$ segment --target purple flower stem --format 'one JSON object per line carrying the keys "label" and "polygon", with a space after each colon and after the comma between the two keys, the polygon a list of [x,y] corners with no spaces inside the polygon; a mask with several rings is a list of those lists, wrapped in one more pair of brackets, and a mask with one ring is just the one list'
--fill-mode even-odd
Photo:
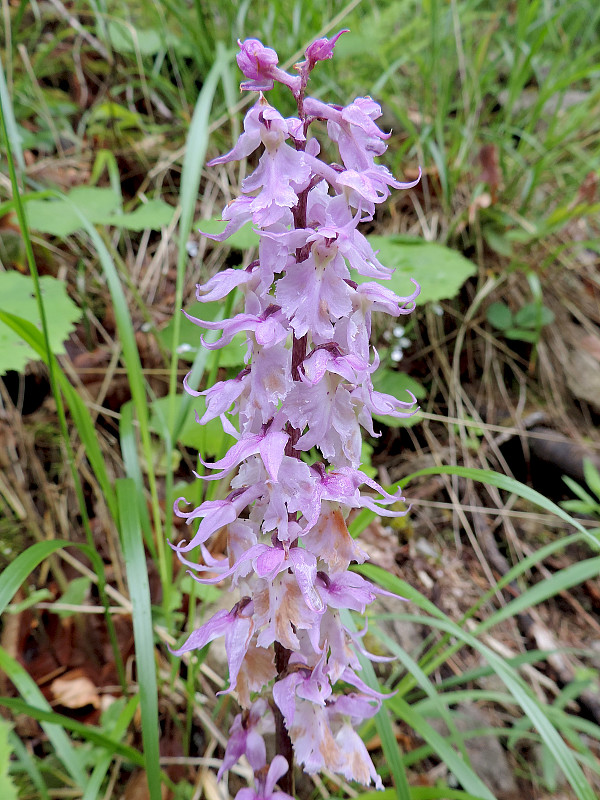
{"label": "purple flower stem", "polygon": [[[275,721],[275,731],[276,753],[282,755],[287,761],[289,765],[288,772],[279,780],[279,784],[282,791],[293,797],[295,796],[294,763],[294,756],[292,743],[286,727],[282,713],[276,704],[273,704],[273,708]],[[282,646],[279,642],[275,642],[274,646],[275,652],[275,664],[279,679],[285,674],[287,669],[289,660],[291,655],[291,651]]]}

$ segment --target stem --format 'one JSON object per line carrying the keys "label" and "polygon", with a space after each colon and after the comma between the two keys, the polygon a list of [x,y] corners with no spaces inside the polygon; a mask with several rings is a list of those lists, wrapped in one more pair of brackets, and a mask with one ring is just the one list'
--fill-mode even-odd
{"label": "stem", "polygon": [[[295,793],[294,766],[294,757],[292,744],[281,712],[276,704],[273,704],[273,708],[276,728],[275,736],[276,746],[276,753],[284,756],[289,764],[289,768],[287,773],[283,777],[279,779],[278,783],[282,791],[294,797]],[[284,673],[287,668],[291,652],[282,646],[279,642],[275,642],[275,663],[279,678]]]}

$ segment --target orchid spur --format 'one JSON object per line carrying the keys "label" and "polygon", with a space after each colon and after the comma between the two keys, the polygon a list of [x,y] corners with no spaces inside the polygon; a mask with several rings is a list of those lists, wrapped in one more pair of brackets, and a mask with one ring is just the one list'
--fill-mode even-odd
{"label": "orchid spur", "polygon": [[[223,210],[224,233],[210,237],[220,242],[250,221],[260,237],[258,259],[244,269],[225,269],[197,288],[200,303],[221,299],[236,288],[244,295],[244,310],[231,319],[215,322],[190,317],[200,328],[222,330],[221,338],[205,347],[221,348],[242,330],[246,337],[245,368],[236,376],[196,393],[207,398],[201,424],[218,417],[236,441],[224,458],[203,465],[215,471],[201,480],[230,479],[230,492],[224,500],[207,500],[189,512],[177,500],[175,513],[197,527],[190,539],[172,546],[199,583],[216,583],[229,576],[238,601],[210,617],[175,653],[192,651],[223,635],[229,666],[229,692],[235,692],[242,711],[234,720],[219,777],[245,755],[255,774],[255,789],[240,789],[237,800],[282,800],[293,793],[294,760],[309,774],[327,768],[361,784],[384,788],[369,755],[355,728],[379,710],[383,697],[362,681],[357,651],[369,655],[342,623],[341,610],[361,612],[383,591],[348,568],[368,557],[348,532],[347,521],[351,509],[368,508],[388,517],[407,513],[391,509],[402,497],[388,492],[360,470],[361,427],[374,436],[372,413],[405,417],[415,412],[415,397],[402,401],[374,390],[372,376],[380,360],[369,342],[373,310],[397,317],[412,311],[419,287],[403,298],[377,282],[391,276],[359,229],[394,189],[410,189],[417,181],[401,183],[376,159],[386,151],[388,135],[376,126],[382,110],[370,97],[358,98],[344,108],[305,96],[309,75],[319,61],[331,58],[340,33],[311,43],[293,75],[279,68],[277,53],[253,38],[239,43],[238,64],[246,79],[240,87],[259,96],[245,117],[243,133],[231,151],[209,163],[213,167],[259,154],[256,169],[241,182],[242,193]],[[276,81],[290,88],[299,114],[285,119],[265,98]],[[339,164],[320,159],[321,147],[310,126],[324,122],[329,138],[339,151]],[[225,529],[229,559],[221,561],[212,556],[206,542]],[[274,731],[276,753],[268,763],[267,739]],[[201,548],[203,565],[186,557],[196,546]],[[362,494],[359,487],[367,486],[376,496]]]}

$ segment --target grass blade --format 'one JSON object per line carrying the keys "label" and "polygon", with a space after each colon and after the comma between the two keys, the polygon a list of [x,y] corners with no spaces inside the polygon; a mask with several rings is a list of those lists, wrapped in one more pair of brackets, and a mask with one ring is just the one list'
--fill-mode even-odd
{"label": "grass blade", "polygon": [[[87,782],[87,775],[80,754],[67,736],[63,727],[54,723],[42,721],[41,725],[49,739],[58,757],[78,787],[83,788]],[[11,681],[29,706],[42,712],[53,713],[47,701],[36,684],[24,668],[0,646],[0,668]]]}
{"label": "grass blade", "polygon": [[[62,370],[55,356],[52,353],[51,358],[54,362],[54,372],[61,391],[65,398],[81,441],[85,449],[86,456],[93,470],[113,519],[117,521],[116,499],[112,483],[108,476],[104,459],[98,443],[98,439],[96,431],[87,407]],[[43,361],[49,366],[46,347],[41,333],[31,322],[8,312],[0,311],[0,320],[10,327],[37,352]]]}
{"label": "grass blade", "polygon": [[[395,782],[395,792],[392,796],[397,800],[410,800],[410,789],[399,747],[390,720],[387,708],[383,705],[373,719],[380,738],[385,759]],[[362,677],[367,684],[376,691],[380,691],[380,686],[371,662],[361,654],[357,652],[362,669]],[[340,614],[343,625],[350,631],[357,631],[353,620],[348,610],[342,610]],[[377,792],[378,797],[383,796]]]}
{"label": "grass blade", "polygon": [[430,745],[440,758],[444,761],[460,783],[480,800],[496,800],[495,796],[473,771],[452,748],[444,737],[440,734],[412,707],[402,697],[396,696],[384,702],[394,710],[395,714],[406,722]]}
{"label": "grass blade", "polygon": [[35,568],[47,557],[58,550],[67,547],[75,547],[81,550],[90,560],[97,574],[102,565],[101,559],[97,552],[87,545],[70,542],[66,540],[54,540],[35,543],[17,557],[0,575],[0,614],[2,614],[18,589]]}
{"label": "grass blade", "polygon": [[[99,760],[93,770],[88,784],[82,797],[82,800],[95,800],[101,790],[103,781],[116,752],[108,753]],[[125,733],[139,704],[139,696],[131,697],[125,706],[111,732],[113,740],[119,741]],[[143,764],[143,758],[136,749],[135,753],[139,755],[142,766]]]}
{"label": "grass blade", "polygon": [[548,578],[533,586],[482,622],[475,628],[475,633],[478,634],[489,629],[502,621],[538,604],[556,595],[565,590],[598,576],[600,572],[600,556],[592,559],[588,559],[565,568]]}
{"label": "grass blade", "polygon": [[145,765],[149,791],[151,800],[161,800],[161,779],[159,761],[159,738],[158,697],[150,596],[147,568],[140,523],[135,500],[137,488],[132,478],[117,479],[116,489],[120,520],[121,539],[122,543],[129,590],[132,607],[137,673],[140,702]]}
{"label": "grass blade", "polygon": [[113,754],[118,755],[139,766],[144,766],[144,760],[142,754],[130,746],[123,744],[93,727],[61,714],[29,704],[17,698],[0,697],[0,706],[11,709],[17,713],[22,713],[42,723],[49,723],[61,729],[67,729],[79,735],[84,739],[104,748]]}
{"label": "grass blade", "polygon": [[600,542],[597,537],[583,527],[579,522],[557,505],[543,495],[518,481],[503,474],[488,470],[455,466],[440,466],[423,469],[411,474],[401,481],[400,485],[404,487],[414,479],[422,476],[447,474],[467,478],[478,482],[487,483],[496,487],[515,494],[557,516],[577,529],[595,550],[600,550]]}
{"label": "grass blade", "polygon": [[[561,768],[579,800],[595,800],[595,796],[572,752],[567,746],[536,699],[531,694],[529,689],[504,659],[469,633],[462,629],[419,592],[404,581],[385,571],[372,565],[362,565],[358,571],[374,580],[384,588],[411,600],[424,610],[429,612],[431,616],[402,615],[404,619],[423,624],[442,630],[478,651],[487,661],[504,683],[554,756],[559,767]],[[388,703],[393,706],[394,697]]]}

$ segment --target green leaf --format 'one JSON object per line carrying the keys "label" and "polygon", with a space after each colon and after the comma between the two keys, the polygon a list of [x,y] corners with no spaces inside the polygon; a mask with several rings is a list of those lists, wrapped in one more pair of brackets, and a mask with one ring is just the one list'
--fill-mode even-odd
{"label": "green leaf", "polygon": [[[202,346],[200,338],[207,330],[191,322],[188,318],[181,314],[177,352],[180,358],[188,361],[193,362]],[[219,351],[219,365],[223,367],[242,367],[247,350],[246,335],[238,332],[233,338],[231,342]],[[217,301],[205,303],[194,303],[185,310],[190,316],[209,321],[214,321],[222,310],[223,304]],[[172,352],[173,339],[175,334],[175,322],[173,318],[164,329],[158,332],[158,337],[165,347]],[[220,336],[220,332],[216,332],[216,339]]]}
{"label": "green leaf", "polygon": [[[455,251],[443,246],[399,235],[385,236],[373,235],[367,237],[370,244],[378,253],[378,258],[383,265],[395,269],[393,276],[385,285],[401,296],[411,294],[414,288],[410,279],[416,280],[421,287],[421,292],[416,301],[417,305],[455,297],[466,280],[476,274],[476,268],[474,264]],[[362,282],[373,279],[359,276],[357,280]]]}
{"label": "green leaf", "polygon": [[459,781],[467,790],[482,800],[495,800],[494,795],[481,780],[453,749],[442,735],[437,731],[401,697],[396,696],[385,701],[398,717],[404,721],[426,741],[446,764]]}
{"label": "green leaf", "polygon": [[8,739],[12,726],[5,720],[0,717],[0,797],[4,800],[17,800],[17,790],[9,774],[9,767],[11,750],[10,749]]}
{"label": "green leaf", "polygon": [[400,484],[404,487],[411,482],[414,478],[426,475],[445,474],[456,475],[476,481],[492,485],[515,494],[537,505],[554,514],[577,529],[596,551],[600,550],[600,540],[557,505],[540,493],[508,476],[488,470],[446,465],[422,469],[406,477]]}
{"label": "green leaf", "polygon": [[[246,251],[259,245],[259,235],[253,230],[252,223],[248,222],[223,242],[222,245],[241,251]],[[196,224],[199,230],[200,234],[219,234],[223,232],[227,223],[219,218],[199,220]],[[214,244],[219,247],[219,242]]]}
{"label": "green leaf", "polygon": [[[389,394],[401,401],[411,402],[408,392],[412,392],[418,400],[426,397],[426,390],[420,383],[405,373],[385,368],[376,373],[373,381],[374,387],[377,391]],[[421,415],[417,412],[412,417],[400,418],[384,415],[373,415],[374,419],[389,427],[409,427],[421,421]]]}
{"label": "green leaf", "polygon": [[527,329],[523,328],[510,328],[503,333],[507,339],[527,342],[535,345],[539,340],[540,336],[538,330]]}
{"label": "green leaf", "polygon": [[[106,749],[110,753],[126,758],[130,762],[139,766],[143,766],[144,762],[140,753],[132,747],[121,744],[94,727],[51,710],[49,706],[45,709],[23,701],[17,698],[0,697],[0,706],[6,707],[18,713],[25,714],[41,723],[56,726],[60,729],[69,730],[87,740]],[[135,702],[138,698],[132,698]]]}
{"label": "green leaf", "polygon": [[166,47],[163,36],[159,30],[154,28],[146,29],[139,28],[118,19],[112,19],[108,24],[108,33],[112,48],[118,53],[122,54],[139,52],[144,56],[153,56]]}
{"label": "green leaf", "polygon": [[[219,459],[234,442],[233,437],[223,431],[222,424],[218,418],[211,420],[206,424],[201,425],[196,422],[194,411],[201,417],[205,411],[205,401],[203,397],[193,399],[184,424],[179,432],[178,441],[186,446],[199,451],[205,459],[207,455],[214,456]],[[167,424],[169,413],[173,413],[173,418],[168,427],[172,431],[178,416],[179,409],[184,401],[187,402],[187,395],[179,394],[174,399],[167,396],[153,401],[150,406],[150,429],[160,435],[162,423]]]}
{"label": "green leaf", "polygon": [[145,203],[141,204],[132,212],[110,217],[106,222],[110,225],[123,228],[134,231],[154,230],[158,230],[169,225],[172,221],[175,209],[160,199],[152,199]]}
{"label": "green leaf", "polygon": [[[63,342],[74,328],[73,323],[81,317],[81,311],[69,297],[64,284],[51,276],[42,276],[40,283],[48,323],[51,348],[54,354],[65,353]],[[32,278],[14,271],[0,272],[0,310],[7,312],[18,312],[20,316],[26,318],[39,329],[41,324]],[[11,327],[0,321],[0,375],[9,370],[22,371],[30,360],[39,360],[39,354],[18,335]]]}
{"label": "green leaf", "polygon": [[157,230],[170,224],[174,214],[174,208],[160,199],[152,199],[137,206],[136,210],[126,213],[120,212],[121,196],[112,189],[92,186],[81,186],[73,188],[64,199],[32,199],[27,202],[26,211],[30,227],[39,231],[61,237],[65,237],[84,227],[80,214],[84,215],[90,223],[114,226],[134,231],[142,231],[148,229]]}
{"label": "green leaf", "polygon": [[529,608],[534,607],[545,600],[595,577],[600,574],[600,556],[578,562],[561,570],[533,586],[497,611],[477,626],[476,632],[479,633],[489,629],[504,620],[513,617]]}
{"label": "green leaf", "polygon": [[[90,588],[91,582],[88,577],[82,576],[82,577],[71,579],[66,590],[57,602],[61,605],[82,605]],[[76,612],[61,610],[55,612],[63,618],[71,616]]]}
{"label": "green leaf", "polygon": [[486,314],[487,321],[495,328],[502,331],[509,329],[513,324],[513,318],[512,313],[507,305],[502,302],[493,302],[488,308]]}
{"label": "green leaf", "polygon": [[536,329],[545,325],[551,324],[555,318],[554,313],[546,306],[536,303],[528,303],[518,310],[514,318],[515,325],[520,327]]}
{"label": "green leaf", "polygon": [[76,210],[77,208],[93,224],[102,224],[107,222],[112,215],[119,210],[121,199],[119,195],[109,188],[82,186],[73,188],[67,195],[70,202],[64,199],[29,200],[26,205],[26,213],[30,228],[59,237],[65,237],[82,228],[82,221]]}
{"label": "green leaf", "polygon": [[6,610],[6,613],[15,614],[19,614],[40,602],[54,599],[54,595],[45,586],[44,588],[32,591],[25,599],[20,602],[9,605]]}
{"label": "green leaf", "polygon": [[[107,728],[112,739],[119,742],[126,732],[135,712],[139,705],[139,696],[134,696],[129,699],[123,708],[120,700],[116,701],[103,712],[101,719],[103,727]],[[107,752],[107,754],[96,761],[92,774],[81,800],[93,800],[100,796],[100,790],[105,776],[113,759],[114,752]],[[140,756],[138,764],[143,767],[143,759],[136,749],[135,754]],[[114,719],[114,714],[119,715]],[[115,720],[112,724],[111,719]]]}

